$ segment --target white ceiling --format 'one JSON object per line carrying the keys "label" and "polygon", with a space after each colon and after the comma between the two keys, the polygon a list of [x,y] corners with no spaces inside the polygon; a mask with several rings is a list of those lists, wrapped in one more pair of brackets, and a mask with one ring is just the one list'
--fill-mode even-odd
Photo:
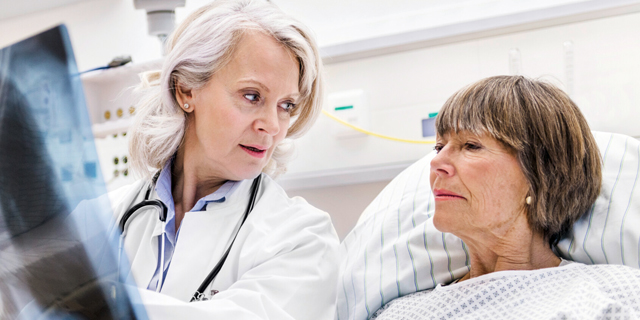
{"label": "white ceiling", "polygon": [[89,0],[0,0],[0,20],[8,19],[53,8],[67,5],[83,1],[91,1]]}

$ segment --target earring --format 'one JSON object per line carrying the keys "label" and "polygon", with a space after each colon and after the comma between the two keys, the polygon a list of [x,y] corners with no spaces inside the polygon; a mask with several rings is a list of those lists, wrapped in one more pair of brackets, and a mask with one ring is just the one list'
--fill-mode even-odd
{"label": "earring", "polygon": [[185,103],[184,105],[184,109],[189,109],[190,107],[188,103]]}
{"label": "earring", "polygon": [[532,201],[532,197],[531,196],[527,196],[525,199],[525,201],[527,205],[531,205]]}

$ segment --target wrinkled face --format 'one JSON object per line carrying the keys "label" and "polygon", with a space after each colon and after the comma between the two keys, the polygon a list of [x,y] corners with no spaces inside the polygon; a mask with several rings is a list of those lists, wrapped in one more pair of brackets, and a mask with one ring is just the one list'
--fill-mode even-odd
{"label": "wrinkled face", "polygon": [[512,227],[515,220],[525,214],[525,203],[528,187],[525,177],[514,154],[501,143],[488,135],[476,136],[467,132],[460,132],[437,137],[436,150],[439,154],[431,161],[430,180],[436,203],[434,224],[438,230],[452,233],[464,239],[475,238],[483,233],[502,234]]}
{"label": "wrinkled face", "polygon": [[241,180],[257,176],[267,164],[275,148],[286,136],[290,121],[290,114],[299,97],[298,83],[299,77],[299,66],[294,56],[271,36],[258,32],[249,32],[243,36],[235,50],[231,61],[217,72],[204,87],[192,91],[192,101],[194,108],[189,120],[185,144],[194,144],[196,151],[187,156],[204,157],[203,161],[216,177],[231,180]]}

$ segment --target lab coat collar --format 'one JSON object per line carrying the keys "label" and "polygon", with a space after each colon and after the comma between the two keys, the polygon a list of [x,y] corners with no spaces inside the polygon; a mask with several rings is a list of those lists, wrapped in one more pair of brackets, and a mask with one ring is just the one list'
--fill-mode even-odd
{"label": "lab coat collar", "polygon": [[[204,211],[211,212],[220,210],[228,207],[233,206],[239,201],[248,201],[248,197],[252,183],[254,179],[245,179],[247,180],[235,181],[228,181],[233,184],[229,190],[230,191],[226,193],[224,202],[208,202]],[[218,214],[227,214],[227,212],[219,212]]]}
{"label": "lab coat collar", "polygon": [[[235,205],[236,202],[244,200],[248,200],[249,190],[254,179],[245,179],[247,180],[235,181],[231,181],[233,184],[226,194],[224,202],[208,202],[205,211],[210,212],[216,211]],[[157,218],[152,236],[156,237],[160,235],[164,232],[163,223]],[[150,194],[150,199],[158,199],[159,197],[155,187],[151,195]],[[231,214],[234,212],[219,212],[215,214]],[[142,191],[146,192],[146,189]]]}
{"label": "lab coat collar", "polygon": [[[189,298],[208,274],[219,261],[222,255],[231,243],[234,236],[239,229],[239,224],[248,204],[250,189],[254,179],[238,181],[238,189],[223,203],[208,203],[206,211],[188,212],[182,222],[179,241],[177,241],[171,265],[161,292],[183,300]],[[196,246],[208,246],[207,256],[202,256],[190,249]],[[183,274],[189,274],[194,276],[184,280]]]}
{"label": "lab coat collar", "polygon": [[[166,162],[158,178],[154,189],[159,199],[166,205],[168,210],[167,215],[166,222],[163,229],[167,236],[167,238],[174,247],[178,231],[175,226],[175,205],[172,193],[172,166],[176,157],[174,156]],[[188,211],[202,211],[210,202],[224,202],[229,195],[235,191],[237,183],[236,181],[227,181],[219,188],[214,192],[198,200],[194,206]]]}

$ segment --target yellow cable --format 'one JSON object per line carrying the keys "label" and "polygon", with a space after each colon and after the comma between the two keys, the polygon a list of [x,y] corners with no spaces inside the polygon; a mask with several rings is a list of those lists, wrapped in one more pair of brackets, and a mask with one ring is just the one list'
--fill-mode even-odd
{"label": "yellow cable", "polygon": [[337,122],[350,128],[363,133],[380,138],[395,141],[408,143],[421,144],[434,144],[437,143],[433,140],[415,140],[405,139],[387,136],[380,134],[375,133],[361,128],[351,124],[331,114],[325,110],[322,110],[322,113]]}

